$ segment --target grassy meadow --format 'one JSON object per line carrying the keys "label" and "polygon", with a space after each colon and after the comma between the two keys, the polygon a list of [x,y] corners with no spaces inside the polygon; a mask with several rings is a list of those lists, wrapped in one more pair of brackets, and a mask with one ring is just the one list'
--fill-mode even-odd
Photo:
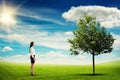
{"label": "grassy meadow", "polygon": [[35,67],[35,74],[36,74],[35,76],[31,76],[30,73],[30,64],[25,64],[19,63],[21,64],[16,63],[4,62],[0,62],[0,80],[120,80],[120,61],[116,61],[112,62],[99,64],[96,65],[96,75],[93,76],[92,73],[92,65],[44,65],[36,64]]}

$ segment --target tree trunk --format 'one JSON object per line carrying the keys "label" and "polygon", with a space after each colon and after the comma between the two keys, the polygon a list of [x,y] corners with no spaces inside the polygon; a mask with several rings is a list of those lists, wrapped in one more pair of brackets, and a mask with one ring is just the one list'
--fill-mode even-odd
{"label": "tree trunk", "polygon": [[95,75],[95,56],[94,51],[92,55],[93,63],[93,75]]}

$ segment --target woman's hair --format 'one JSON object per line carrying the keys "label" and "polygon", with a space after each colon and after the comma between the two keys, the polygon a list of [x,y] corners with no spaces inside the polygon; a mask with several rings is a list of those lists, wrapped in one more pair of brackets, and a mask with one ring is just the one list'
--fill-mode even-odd
{"label": "woman's hair", "polygon": [[34,44],[34,42],[31,42],[30,44],[29,51],[30,53],[30,49]]}
{"label": "woman's hair", "polygon": [[31,42],[30,45],[30,49],[34,44],[34,42]]}

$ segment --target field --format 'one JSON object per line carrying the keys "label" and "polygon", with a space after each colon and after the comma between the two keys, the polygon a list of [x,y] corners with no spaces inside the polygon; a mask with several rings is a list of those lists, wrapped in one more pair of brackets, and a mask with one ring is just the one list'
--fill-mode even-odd
{"label": "field", "polygon": [[90,65],[79,66],[77,65],[44,65],[36,64],[35,67],[35,71],[36,75],[35,76],[31,76],[30,73],[30,64],[22,64],[22,63],[20,64],[16,63],[0,62],[0,80],[120,80],[120,61],[115,61],[113,62],[105,63],[101,64],[97,64],[96,67],[96,75],[93,76],[92,73],[92,66]]}

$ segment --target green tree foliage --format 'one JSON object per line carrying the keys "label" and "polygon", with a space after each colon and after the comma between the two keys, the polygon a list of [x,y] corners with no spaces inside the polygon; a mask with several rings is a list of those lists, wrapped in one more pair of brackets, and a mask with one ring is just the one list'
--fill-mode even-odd
{"label": "green tree foliage", "polygon": [[113,49],[112,46],[114,42],[114,39],[112,35],[106,31],[104,27],[101,27],[99,22],[96,21],[96,17],[88,15],[85,14],[83,18],[79,20],[78,25],[78,29],[77,29],[73,32],[74,36],[74,37],[70,39],[68,39],[68,41],[71,45],[70,52],[71,50],[71,54],[77,55],[82,52],[89,53],[93,55],[93,74],[95,74],[95,67],[94,56],[97,55],[106,53],[110,53]]}

